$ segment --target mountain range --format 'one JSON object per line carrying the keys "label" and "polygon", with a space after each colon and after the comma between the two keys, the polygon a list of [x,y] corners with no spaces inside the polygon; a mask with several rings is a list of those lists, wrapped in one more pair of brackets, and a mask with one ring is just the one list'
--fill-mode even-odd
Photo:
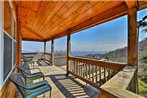
{"label": "mountain range", "polygon": [[[126,64],[127,60],[127,47],[122,47],[124,48],[121,48],[108,52],[104,54],[89,54],[84,56],[84,57],[98,59],[107,59],[111,61],[121,62],[125,62]],[[138,52],[139,59],[142,57],[145,52],[147,52],[147,38],[144,39],[137,44],[139,44],[138,49],[139,47]]]}

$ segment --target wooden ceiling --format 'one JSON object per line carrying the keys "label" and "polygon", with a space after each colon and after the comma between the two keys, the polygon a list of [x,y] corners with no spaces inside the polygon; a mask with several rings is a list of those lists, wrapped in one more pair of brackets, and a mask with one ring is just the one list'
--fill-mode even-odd
{"label": "wooden ceiling", "polygon": [[[56,38],[62,37],[68,34],[69,33],[73,33],[78,31],[104,22],[126,14],[129,7],[136,6],[141,3],[135,2],[134,4],[134,1],[130,2],[126,1],[104,1],[98,0],[100,1],[17,1],[15,2],[17,6],[17,18],[19,22],[19,28],[22,35],[22,39],[24,40],[41,41],[47,41]],[[146,2],[141,2],[142,6],[143,4],[146,8]]]}
{"label": "wooden ceiling", "polygon": [[9,2],[4,2],[4,10],[5,8],[4,13],[4,17],[5,15],[4,20],[4,29],[7,33],[11,35],[10,28],[10,20],[11,22],[10,18],[11,14],[10,11],[11,13],[10,8]]}

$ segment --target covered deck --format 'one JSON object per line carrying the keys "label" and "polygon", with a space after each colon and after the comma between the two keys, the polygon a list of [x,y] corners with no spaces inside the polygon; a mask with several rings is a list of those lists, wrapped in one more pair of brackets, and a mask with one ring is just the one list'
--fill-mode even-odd
{"label": "covered deck", "polygon": [[[86,86],[86,83],[77,78],[73,77],[75,76],[69,75],[71,76],[66,76],[65,66],[63,67],[62,68],[54,65],[55,66],[39,66],[36,64],[37,67],[41,69],[41,72],[43,72],[45,76],[45,78],[52,87],[53,91],[52,89],[52,98],[59,98],[57,97],[64,98],[88,98],[86,97],[97,98],[98,96],[98,91],[96,89],[91,88],[91,90],[94,89],[92,90],[94,91],[90,91],[89,87]],[[22,98],[22,97],[18,91],[15,96],[15,98]],[[49,93],[50,92],[46,93],[44,98],[49,98]],[[36,97],[38,98],[42,98],[44,96],[42,95],[40,96]],[[35,72],[35,70],[32,70],[32,72]]]}
{"label": "covered deck", "polygon": [[[17,62],[16,66],[12,72],[18,72],[16,67],[22,64],[21,60],[22,54],[22,40],[33,41],[37,41],[44,42],[44,54],[46,54],[46,42],[51,40],[51,54],[50,59],[52,63],[52,66],[41,66],[35,65],[41,69],[41,71],[45,74],[45,78],[53,88],[52,98],[56,98],[61,97],[61,98],[90,97],[95,97],[95,94],[100,96],[100,98],[142,98],[138,93],[137,69],[138,61],[138,43],[137,20],[137,11],[147,7],[147,2],[138,0],[130,1],[124,0],[126,1],[60,1],[36,1],[38,2],[28,1],[0,2],[0,4],[4,9],[4,3],[6,8],[10,3],[11,14],[11,24],[6,24],[9,17],[5,17],[6,25],[13,26],[9,35],[13,37],[17,42],[16,48],[17,54],[16,58]],[[76,57],[71,56],[71,34],[75,33],[82,30],[105,22],[122,16],[124,15],[128,15],[128,61],[125,65],[124,63],[101,61],[91,59]],[[55,66],[56,64],[54,50],[54,40],[62,37],[67,35],[67,48],[66,63],[66,67],[59,67]],[[8,80],[2,88],[0,94],[4,98],[14,98],[16,89],[12,83],[11,84]],[[86,84],[91,85],[101,92],[90,95],[89,91],[85,90]],[[1,12],[4,12],[6,9],[6,13],[10,12],[7,8]],[[6,27],[4,32],[9,32]],[[15,22],[16,24],[15,29],[14,31],[14,27]],[[20,96],[16,94],[16,98]],[[48,93],[47,96],[46,98],[48,98]],[[41,98],[43,97],[39,96]]]}

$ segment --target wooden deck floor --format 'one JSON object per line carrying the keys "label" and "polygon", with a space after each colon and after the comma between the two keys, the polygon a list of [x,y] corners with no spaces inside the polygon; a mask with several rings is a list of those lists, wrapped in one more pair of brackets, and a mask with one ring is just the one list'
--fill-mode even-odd
{"label": "wooden deck floor", "polygon": [[[45,74],[45,78],[52,87],[52,98],[97,98],[98,96],[98,92],[95,91],[97,90],[91,90],[91,86],[87,86],[86,85],[85,83],[78,79],[73,76],[65,76],[65,66],[60,67],[54,66],[39,66],[39,67],[44,74]],[[45,97],[43,97],[43,95],[38,96],[37,98],[49,98],[49,92],[45,94]],[[21,98],[19,93],[17,93],[16,95],[17,97],[15,98]],[[88,88],[90,87],[90,89]]]}

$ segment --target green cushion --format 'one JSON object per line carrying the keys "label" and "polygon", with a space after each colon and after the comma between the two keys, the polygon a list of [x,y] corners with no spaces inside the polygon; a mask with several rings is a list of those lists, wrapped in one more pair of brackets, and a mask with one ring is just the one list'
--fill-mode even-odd
{"label": "green cushion", "polygon": [[48,85],[48,82],[45,80],[39,82],[28,84],[25,86],[28,88],[36,88],[44,85]]}
{"label": "green cushion", "polygon": [[48,85],[44,85],[37,88],[32,90],[27,90],[26,93],[26,98],[32,98],[42,94],[46,93],[46,92],[51,90],[51,87]]}

